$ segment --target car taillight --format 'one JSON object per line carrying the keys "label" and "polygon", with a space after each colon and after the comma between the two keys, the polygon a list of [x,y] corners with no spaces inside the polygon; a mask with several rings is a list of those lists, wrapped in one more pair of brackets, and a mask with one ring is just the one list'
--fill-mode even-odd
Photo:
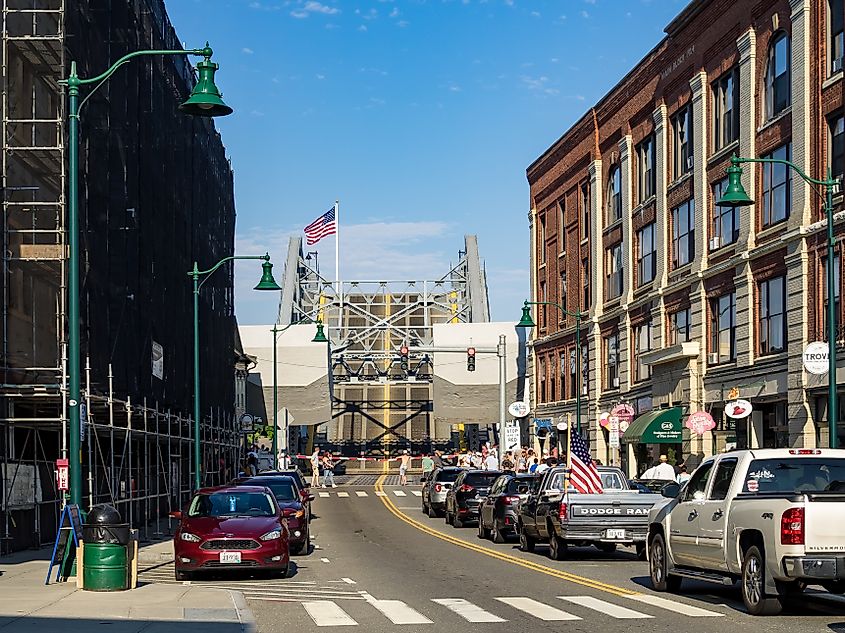
{"label": "car taillight", "polygon": [[805,543],[804,524],[804,508],[790,508],[785,511],[781,518],[781,543],[784,545],[802,545]]}
{"label": "car taillight", "polygon": [[562,522],[568,522],[568,507],[566,503],[561,503],[559,509],[559,520]]}
{"label": "car taillight", "polygon": [[503,495],[502,500],[505,505],[511,505],[518,502],[521,499],[517,496],[504,496]]}
{"label": "car taillight", "polygon": [[442,485],[438,483],[437,482],[434,486],[434,490],[436,493],[440,493],[442,490]]}
{"label": "car taillight", "polygon": [[471,491],[475,490],[473,486],[466,484],[462,484],[458,489],[459,492],[471,492]]}

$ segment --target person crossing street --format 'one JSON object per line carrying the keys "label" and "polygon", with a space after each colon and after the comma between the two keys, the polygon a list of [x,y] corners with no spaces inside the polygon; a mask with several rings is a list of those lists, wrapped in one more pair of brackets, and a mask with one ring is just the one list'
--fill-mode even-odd
{"label": "person crossing street", "polygon": [[406,448],[399,459],[400,485],[404,486],[407,485],[407,471],[411,464],[411,457],[409,452]]}

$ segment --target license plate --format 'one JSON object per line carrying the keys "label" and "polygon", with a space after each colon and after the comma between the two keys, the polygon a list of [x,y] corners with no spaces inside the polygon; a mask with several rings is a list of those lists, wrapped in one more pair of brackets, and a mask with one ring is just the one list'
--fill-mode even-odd
{"label": "license plate", "polygon": [[219,558],[219,562],[223,564],[241,564],[241,552],[220,552]]}
{"label": "license plate", "polygon": [[609,529],[605,531],[605,539],[626,539],[626,534],[624,529]]}

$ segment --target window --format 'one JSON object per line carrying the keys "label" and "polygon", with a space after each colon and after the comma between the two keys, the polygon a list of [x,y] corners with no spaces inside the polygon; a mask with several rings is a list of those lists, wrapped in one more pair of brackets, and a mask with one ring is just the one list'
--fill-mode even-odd
{"label": "window", "polygon": [[656,276],[656,265],[657,261],[654,236],[655,230],[655,223],[650,223],[637,233],[637,281],[640,286],[653,281]]}
{"label": "window", "polygon": [[646,201],[656,193],[655,145],[654,137],[650,136],[638,145],[639,203]]}
{"label": "window", "polygon": [[607,223],[611,224],[616,221],[621,219],[622,215],[621,180],[621,171],[618,165],[611,168],[609,175],[607,205]]}
{"label": "window", "polygon": [[651,377],[651,366],[643,362],[642,357],[643,354],[652,350],[654,345],[654,332],[653,323],[650,319],[649,321],[640,325],[634,327],[634,335],[635,379],[637,381],[646,380]]}
{"label": "window", "polygon": [[560,369],[561,367],[560,376],[560,391],[562,395],[566,393],[565,384],[565,376],[564,369],[567,365],[566,364],[566,356],[565,352],[561,352],[559,355]]}
{"label": "window", "polygon": [[739,234],[739,207],[725,207],[715,204],[723,195],[728,185],[728,177],[712,185],[712,221],[710,246],[709,250],[713,251],[737,241]]}
{"label": "window", "polygon": [[786,334],[786,292],[785,275],[759,282],[760,355],[785,351]]}
{"label": "window", "polygon": [[577,382],[578,378],[577,365],[577,352],[576,348],[569,349],[569,398],[575,398],[577,395],[577,389],[578,387]]}
{"label": "window", "polygon": [[832,176],[841,180],[845,174],[845,117],[841,116],[832,118],[829,122],[830,131],[829,160]]}
{"label": "window", "polygon": [[[834,278],[834,311],[838,322],[841,322],[840,302],[841,290],[840,263],[840,258],[838,252],[834,256],[834,266],[833,270]],[[823,312],[821,316],[822,331],[824,332],[824,340],[827,340],[827,330],[828,291],[827,272],[827,262],[826,258],[822,261],[823,275],[820,281],[822,286],[823,308]],[[838,337],[842,336],[839,333]]]}
{"label": "window", "polygon": [[739,70],[735,68],[725,74],[713,83],[714,125],[713,124],[714,151],[718,151],[739,138]]}
{"label": "window", "polygon": [[733,361],[736,357],[736,315],[735,290],[711,300],[711,319],[710,364],[718,364]]}
{"label": "window", "polygon": [[692,170],[693,162],[692,127],[692,109],[688,106],[676,114],[673,120],[673,141],[674,163],[673,175],[676,180],[688,173]]}
{"label": "window", "polygon": [[737,466],[738,460],[734,458],[723,458],[719,463],[716,469],[711,490],[709,500],[722,501],[726,499]]}
{"label": "window", "polygon": [[694,207],[694,199],[690,199],[672,210],[673,234],[673,259],[674,269],[689,263],[695,258],[695,230]]}
{"label": "window", "polygon": [[566,208],[565,199],[561,199],[558,203],[558,222],[557,231],[560,248],[560,252],[565,252],[566,250],[565,230],[564,230],[566,219],[565,220]]}
{"label": "window", "polygon": [[766,113],[767,119],[771,119],[785,110],[790,104],[790,45],[788,35],[784,32],[778,32],[774,36],[769,46],[766,75]]}
{"label": "window", "polygon": [[[560,278],[559,301],[563,310],[567,310],[567,288],[566,271],[563,269],[560,273]],[[566,315],[561,312],[560,317],[560,321],[565,321]],[[560,264],[565,266],[565,261]]]}
{"label": "window", "polygon": [[[762,163],[763,177],[763,202],[762,219],[764,227],[773,225],[788,218],[791,210],[791,171],[786,165],[775,163]],[[762,158],[790,160],[791,156],[791,143],[788,143]]]}
{"label": "window", "polygon": [[589,310],[591,302],[590,281],[590,275],[589,258],[584,258],[581,263],[581,284],[583,288],[581,308],[582,313]]}
{"label": "window", "polygon": [[589,185],[585,183],[581,187],[580,193],[581,203],[581,211],[580,236],[582,240],[589,238],[590,226],[590,207],[591,205]]}
{"label": "window", "polygon": [[[545,328],[547,324],[547,306],[545,303],[541,303],[539,310],[540,322],[539,324],[540,328]],[[544,281],[540,283],[540,302],[547,302],[548,301],[546,289],[546,284]]]}
{"label": "window", "polygon": [[684,490],[682,502],[704,500],[711,473],[714,462],[710,461],[704,463],[695,470],[687,484]]}
{"label": "window", "polygon": [[615,332],[604,338],[606,369],[606,376],[605,389],[615,389],[619,387],[619,356],[618,351],[619,339],[618,332]]}
{"label": "window", "polygon": [[546,402],[546,362],[544,358],[541,358],[539,362],[539,382],[540,402]]}
{"label": "window", "polygon": [[673,313],[669,315],[670,325],[670,344],[674,345],[685,342],[691,341],[691,315],[690,308],[686,308]]}
{"label": "window", "polygon": [[830,46],[829,57],[831,61],[831,74],[841,71],[845,62],[845,2],[842,0],[829,0],[829,18]]}
{"label": "window", "polygon": [[548,382],[550,389],[550,396],[549,401],[553,402],[557,400],[556,393],[556,387],[557,381],[555,377],[556,367],[555,359],[552,355],[549,359],[550,373],[550,378]]}
{"label": "window", "polygon": [[588,395],[589,389],[589,343],[582,343],[581,350],[581,391],[582,395]]}
{"label": "window", "polygon": [[605,255],[606,279],[606,297],[609,301],[622,295],[624,282],[623,279],[624,274],[623,261],[622,244],[620,243],[607,249]]}
{"label": "window", "polygon": [[546,263],[546,222],[545,213],[539,217],[538,238],[539,260],[541,265]]}

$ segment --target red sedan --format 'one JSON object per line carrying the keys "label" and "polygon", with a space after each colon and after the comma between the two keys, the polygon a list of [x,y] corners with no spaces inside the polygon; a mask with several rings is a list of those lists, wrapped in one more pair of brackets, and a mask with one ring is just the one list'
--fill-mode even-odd
{"label": "red sedan", "polygon": [[259,486],[225,486],[203,489],[197,492],[184,512],[174,512],[170,515],[181,521],[174,535],[175,573],[177,580],[188,580],[196,572],[230,569],[251,569],[272,571],[281,577],[286,577],[289,567],[289,535],[287,527],[283,522],[282,512],[269,489]]}

